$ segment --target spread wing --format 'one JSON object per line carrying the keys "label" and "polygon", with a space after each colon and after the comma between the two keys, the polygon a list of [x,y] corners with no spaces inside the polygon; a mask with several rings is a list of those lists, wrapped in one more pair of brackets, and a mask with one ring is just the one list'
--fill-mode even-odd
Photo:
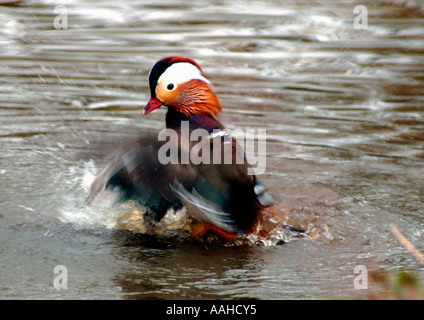
{"label": "spread wing", "polygon": [[166,213],[168,209],[172,207],[176,209],[182,208],[182,204],[170,188],[170,184],[174,179],[178,170],[176,167],[170,167],[163,164],[159,161],[158,155],[158,151],[161,145],[158,141],[157,136],[148,136],[128,142],[117,151],[113,159],[95,179],[91,186],[88,202],[92,202],[96,197],[106,189],[112,189],[118,192],[120,196],[118,200],[122,201],[133,199],[137,201],[148,210],[155,220],[159,221]]}
{"label": "spread wing", "polygon": [[189,215],[201,222],[211,223],[224,230],[231,232],[247,230],[256,218],[257,211],[262,205],[258,199],[258,191],[263,192],[255,177],[247,173],[248,166],[243,152],[238,146],[236,140],[226,134],[201,136],[198,141],[185,141],[175,140],[159,141],[156,135],[147,136],[128,143],[118,151],[114,159],[96,178],[92,185],[88,200],[91,201],[105,189],[118,189],[121,195],[120,200],[134,199],[147,208],[149,213],[158,221],[163,217],[169,208],[179,209],[185,206]]}

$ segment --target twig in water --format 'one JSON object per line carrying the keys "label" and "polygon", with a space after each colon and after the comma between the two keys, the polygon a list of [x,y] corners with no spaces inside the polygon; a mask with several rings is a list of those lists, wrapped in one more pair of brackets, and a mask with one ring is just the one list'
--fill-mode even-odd
{"label": "twig in water", "polygon": [[424,256],[413,246],[411,242],[408,241],[398,229],[395,225],[391,225],[390,227],[391,231],[393,234],[401,244],[417,258],[420,262],[424,264]]}

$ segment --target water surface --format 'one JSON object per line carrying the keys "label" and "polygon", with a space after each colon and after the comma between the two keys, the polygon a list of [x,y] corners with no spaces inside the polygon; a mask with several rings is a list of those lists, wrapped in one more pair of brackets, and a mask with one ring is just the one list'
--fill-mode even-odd
{"label": "water surface", "polygon": [[[388,229],[394,223],[420,251],[424,252],[423,235],[424,223],[424,7],[421,1],[204,1],[201,6],[197,1],[29,1],[0,7],[0,298],[92,299],[197,298],[226,299],[301,299],[335,297],[364,297],[374,289],[354,290],[354,266],[364,265],[370,270],[383,269],[393,273],[406,268],[424,278],[424,268],[397,242]],[[174,54],[188,56],[198,61],[213,84],[224,107],[223,122],[230,128],[267,129],[267,168],[261,178],[290,216],[290,222],[308,229],[311,235],[320,235],[313,241],[298,239],[282,245],[232,247],[164,241],[115,230],[116,216],[106,209],[84,208],[89,178],[106,164],[107,150],[97,147],[103,142],[162,128],[165,110],[158,110],[143,119],[139,114],[149,97],[147,77],[152,65],[162,57]],[[68,270],[68,290],[57,291],[53,285],[55,265],[65,265]],[[368,10],[368,29],[354,29],[354,6],[364,4]],[[66,5],[69,29],[58,30],[53,26],[58,13],[56,5]]]}

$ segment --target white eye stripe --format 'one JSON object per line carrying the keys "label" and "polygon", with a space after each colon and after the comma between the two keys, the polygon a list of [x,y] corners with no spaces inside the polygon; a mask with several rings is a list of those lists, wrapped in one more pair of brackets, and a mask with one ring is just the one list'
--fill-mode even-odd
{"label": "white eye stripe", "polygon": [[158,80],[158,84],[163,84],[166,88],[171,82],[174,86],[174,88],[179,85],[190,81],[195,79],[199,79],[208,83],[210,82],[203,76],[198,68],[194,65],[190,63],[186,62],[179,62],[173,64],[165,70],[165,72],[160,76]]}

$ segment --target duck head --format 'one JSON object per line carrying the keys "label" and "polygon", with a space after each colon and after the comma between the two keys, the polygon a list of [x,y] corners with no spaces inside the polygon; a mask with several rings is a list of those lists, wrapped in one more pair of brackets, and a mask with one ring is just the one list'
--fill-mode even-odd
{"label": "duck head", "polygon": [[161,59],[157,62],[151,70],[149,76],[149,84],[151,97],[142,114],[145,115],[162,106],[166,106],[188,116],[206,114],[219,116],[222,109],[220,103],[209,82],[206,78],[201,68],[194,60],[179,56],[172,56]]}

